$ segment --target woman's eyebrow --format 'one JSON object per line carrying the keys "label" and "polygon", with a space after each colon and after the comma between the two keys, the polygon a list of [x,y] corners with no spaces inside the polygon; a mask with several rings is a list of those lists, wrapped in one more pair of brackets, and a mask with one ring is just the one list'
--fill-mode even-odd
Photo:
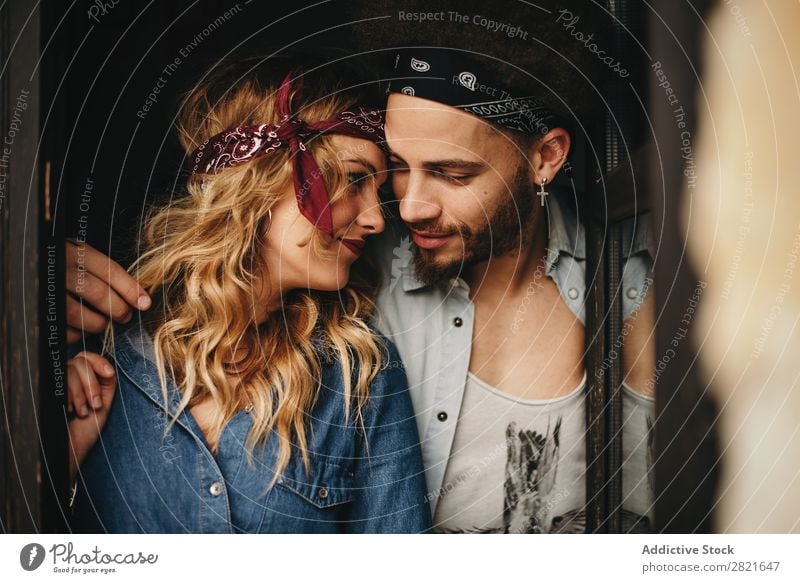
{"label": "woman's eyebrow", "polygon": [[360,164],[364,166],[373,175],[377,174],[377,171],[374,165],[365,159],[360,157],[356,157],[352,158],[344,158],[342,162],[351,162]]}

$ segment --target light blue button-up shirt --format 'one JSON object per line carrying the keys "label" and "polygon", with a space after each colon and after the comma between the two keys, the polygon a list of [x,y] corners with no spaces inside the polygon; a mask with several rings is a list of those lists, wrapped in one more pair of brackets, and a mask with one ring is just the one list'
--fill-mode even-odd
{"label": "light blue button-up shirt", "polygon": [[[384,283],[378,298],[378,313],[374,325],[395,343],[405,364],[421,442],[431,511],[435,511],[454,437],[467,379],[474,322],[474,306],[469,297],[469,287],[461,277],[429,287],[416,278],[413,269],[413,242],[402,221],[387,221],[387,228],[369,247],[383,275]],[[566,198],[573,195],[553,185],[547,202],[548,242],[546,273],[556,282],[563,300],[581,322],[585,323],[586,266],[585,230]],[[628,318],[640,305],[651,277],[653,256],[648,214],[624,222],[623,249],[628,258],[623,268],[623,317]]]}

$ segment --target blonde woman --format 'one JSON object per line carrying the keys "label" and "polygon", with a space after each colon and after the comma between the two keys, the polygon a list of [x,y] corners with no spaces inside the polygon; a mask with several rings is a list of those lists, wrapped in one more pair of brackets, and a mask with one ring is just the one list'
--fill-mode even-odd
{"label": "blonde woman", "polygon": [[[153,299],[153,307],[140,319],[110,328],[104,345],[116,368],[117,391],[112,401],[88,406],[97,390],[76,374],[69,387],[75,416],[71,435],[80,469],[72,511],[76,531],[139,532],[419,532],[429,529],[430,518],[415,420],[402,364],[394,346],[369,326],[376,286],[360,256],[367,239],[385,228],[377,192],[386,175],[381,116],[333,70],[304,73],[290,68],[285,58],[218,65],[196,86],[183,105],[178,128],[190,169],[184,193],[146,219],[139,258],[130,270]],[[94,357],[85,363],[100,374],[103,364]],[[99,440],[91,433],[103,425]]]}

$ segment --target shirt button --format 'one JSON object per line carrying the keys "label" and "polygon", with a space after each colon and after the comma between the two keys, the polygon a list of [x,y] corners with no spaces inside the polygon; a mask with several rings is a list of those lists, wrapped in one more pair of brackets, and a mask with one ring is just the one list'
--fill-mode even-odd
{"label": "shirt button", "polygon": [[579,294],[577,289],[575,288],[570,288],[568,291],[568,297],[571,299],[577,299]]}
{"label": "shirt button", "polygon": [[463,323],[463,320],[459,317],[455,317],[453,321],[453,324],[457,327],[461,327]]}
{"label": "shirt button", "polygon": [[447,413],[443,411],[442,411],[437,414],[437,419],[442,422],[446,421],[448,417]]}
{"label": "shirt button", "polygon": [[321,499],[325,499],[328,497],[329,493],[328,489],[324,486],[319,488],[318,494]]}
{"label": "shirt button", "polygon": [[626,293],[627,297],[630,299],[635,299],[637,298],[639,294],[637,289],[635,288],[629,288]]}
{"label": "shirt button", "polygon": [[212,483],[209,489],[210,494],[215,497],[219,496],[222,493],[223,489],[221,482],[215,482],[213,483]]}

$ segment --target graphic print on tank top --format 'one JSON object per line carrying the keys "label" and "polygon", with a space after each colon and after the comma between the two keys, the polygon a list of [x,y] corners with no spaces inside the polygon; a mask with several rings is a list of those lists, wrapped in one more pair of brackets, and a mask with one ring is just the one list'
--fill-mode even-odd
{"label": "graphic print on tank top", "polygon": [[507,426],[506,433],[507,456],[504,489],[504,505],[503,514],[504,532],[525,533],[540,533],[548,531],[549,499],[553,493],[557,475],[559,456],[559,435],[562,419],[559,415],[551,433],[549,426],[544,435],[526,429],[518,430],[516,422],[512,422]]}
{"label": "graphic print on tank top", "polygon": [[[584,379],[577,388],[565,396],[548,400],[527,400],[515,398],[492,387],[470,372],[450,458],[434,516],[434,533],[584,533],[586,524],[585,503],[585,430],[583,396]],[[652,497],[651,472],[652,448],[652,417],[629,398],[625,408],[631,432],[625,438],[632,470],[646,472],[626,482],[622,521],[623,532],[640,533],[651,532]]]}

